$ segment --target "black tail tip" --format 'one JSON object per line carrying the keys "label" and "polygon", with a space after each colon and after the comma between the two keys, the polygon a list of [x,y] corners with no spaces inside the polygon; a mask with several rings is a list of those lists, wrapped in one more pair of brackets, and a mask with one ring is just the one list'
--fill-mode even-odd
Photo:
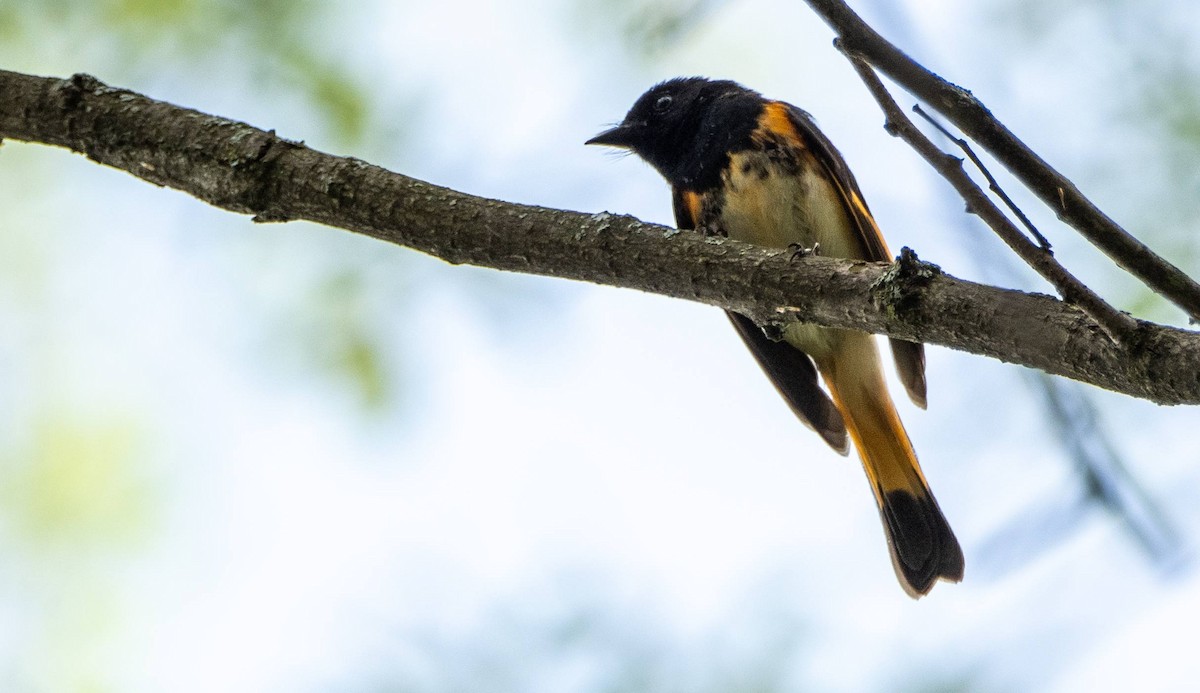
{"label": "black tail tip", "polygon": [[912,598],[919,598],[928,593],[938,579],[952,582],[961,582],[964,571],[964,558],[958,542],[932,495],[927,493],[920,498],[906,490],[894,490],[884,494],[881,508],[893,564],[901,585]]}

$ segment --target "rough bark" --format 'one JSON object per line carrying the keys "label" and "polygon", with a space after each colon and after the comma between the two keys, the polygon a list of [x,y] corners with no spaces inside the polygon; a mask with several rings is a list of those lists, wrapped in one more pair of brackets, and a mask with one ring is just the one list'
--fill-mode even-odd
{"label": "rough bark", "polygon": [[459,263],[580,280],[646,291],[737,310],[763,324],[792,319],[933,343],[1039,369],[1163,404],[1200,403],[1200,334],[1140,321],[1133,337],[1117,345],[1082,311],[1051,297],[995,288],[954,278],[906,253],[894,265],[792,255],[648,224],[631,217],[556,210],[480,198],[422,182],[352,158],[334,157],[245,124],[201,113],[104,85],[86,74],[59,80],[0,71],[0,137],[61,146],[156,184],[184,191],[210,204],[269,223],[303,219],[349,230]]}

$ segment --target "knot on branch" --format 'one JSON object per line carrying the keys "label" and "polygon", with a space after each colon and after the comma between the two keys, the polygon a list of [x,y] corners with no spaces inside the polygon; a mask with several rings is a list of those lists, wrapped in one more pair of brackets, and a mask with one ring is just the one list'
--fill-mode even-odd
{"label": "knot on branch", "polygon": [[85,73],[76,73],[67,79],[59,81],[53,90],[61,100],[61,108],[65,111],[75,111],[78,107],[86,94],[96,94],[108,89],[108,86],[93,76]]}
{"label": "knot on branch", "polygon": [[[235,133],[226,140],[227,147],[218,152],[218,159],[226,163],[231,169],[246,175],[246,186],[241,190],[237,203],[254,213],[252,220],[256,223],[277,223],[291,221],[292,216],[281,210],[277,202],[278,196],[276,171],[279,159],[295,149],[303,147],[303,143],[279,137],[273,129],[265,132],[245,125],[243,130]],[[327,192],[337,199],[336,191],[327,187]]]}
{"label": "knot on branch", "polygon": [[84,103],[85,96],[97,94],[108,89],[107,85],[91,75],[84,73],[76,73],[67,79],[58,81],[50,91],[53,98],[57,99],[56,107],[62,111],[65,129],[77,150],[85,152],[91,157],[91,150],[86,148],[87,138],[79,137],[78,118],[80,109],[86,110]]}
{"label": "knot on branch", "polygon": [[901,317],[916,310],[919,305],[923,289],[943,272],[938,265],[921,261],[915,252],[907,247],[903,247],[898,258],[871,286],[872,298],[875,304],[883,310],[891,317]]}
{"label": "knot on branch", "polygon": [[97,78],[87,73],[76,73],[71,76],[67,82],[72,89],[94,93],[96,93],[109,88],[108,86]]}

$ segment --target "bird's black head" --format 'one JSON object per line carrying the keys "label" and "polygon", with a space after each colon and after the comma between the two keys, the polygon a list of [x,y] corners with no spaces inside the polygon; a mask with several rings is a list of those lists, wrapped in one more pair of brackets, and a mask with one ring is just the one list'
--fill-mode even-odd
{"label": "bird's black head", "polygon": [[760,94],[729,81],[690,77],[670,79],[653,87],[639,98],[619,125],[592,138],[587,143],[625,148],[633,151],[657,169],[672,185],[688,189],[700,189],[715,184],[730,151],[749,138],[764,103]]}

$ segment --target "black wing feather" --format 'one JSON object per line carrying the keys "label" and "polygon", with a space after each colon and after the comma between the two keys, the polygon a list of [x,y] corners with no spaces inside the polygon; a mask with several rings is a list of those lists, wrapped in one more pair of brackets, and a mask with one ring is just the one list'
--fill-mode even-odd
{"label": "black wing feather", "polygon": [[849,449],[846,427],[840,411],[829,397],[820,387],[816,368],[811,358],[804,352],[785,342],[772,340],[750,319],[731,311],[725,312],[762,369],[800,420],[815,431],[837,452],[845,456]]}
{"label": "black wing feather", "polygon": [[[848,453],[848,436],[840,411],[820,386],[815,365],[807,354],[785,342],[773,341],[751,320],[735,312],[725,312],[760,366],[800,420],[815,431],[835,450],[844,455]],[[681,229],[696,229],[697,223],[687,205],[682,190],[673,189],[673,203],[677,226]]]}

